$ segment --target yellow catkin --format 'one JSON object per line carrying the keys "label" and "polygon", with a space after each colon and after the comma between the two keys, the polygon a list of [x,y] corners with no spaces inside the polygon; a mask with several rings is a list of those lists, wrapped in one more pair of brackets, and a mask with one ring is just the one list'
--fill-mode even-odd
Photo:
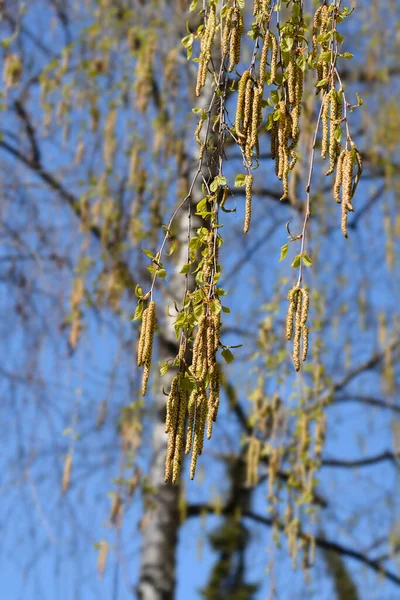
{"label": "yellow catkin", "polygon": [[97,561],[97,569],[100,580],[103,577],[105,570],[107,559],[108,549],[108,545],[107,541],[103,540],[99,543],[98,547],[99,551]]}
{"label": "yellow catkin", "polygon": [[206,328],[206,319],[205,315],[202,315],[199,320],[197,333],[193,344],[192,367],[193,375],[197,376],[202,369],[203,358],[206,351],[205,342],[204,336]]}
{"label": "yellow catkin", "polygon": [[193,433],[193,429],[195,418],[195,412],[197,400],[197,391],[195,388],[191,393],[189,400],[188,409],[188,417],[187,424],[186,439],[185,454],[189,454],[192,446]]}
{"label": "yellow catkin", "polygon": [[330,175],[334,170],[336,165],[337,159],[340,154],[341,149],[340,144],[335,138],[335,130],[340,120],[342,111],[342,95],[334,90],[332,90],[330,101],[330,128],[329,153],[330,165],[326,175]]}
{"label": "yellow catkin", "polygon": [[141,330],[138,345],[138,349],[137,364],[140,368],[144,363],[144,351],[146,336],[147,318],[148,314],[148,310],[146,309],[143,313]]}
{"label": "yellow catkin", "polygon": [[215,363],[211,371],[210,376],[210,395],[212,407],[212,420],[215,422],[217,418],[219,406],[220,398],[220,387],[221,381],[220,368],[218,364],[219,363]]}
{"label": "yellow catkin", "polygon": [[234,9],[232,6],[228,11],[226,17],[222,40],[221,45],[222,54],[224,55],[228,54],[229,50],[229,38],[231,30],[232,21],[232,17]]}
{"label": "yellow catkin", "polygon": [[212,317],[208,317],[207,320],[206,338],[207,344],[207,366],[210,370],[215,361],[215,333],[214,329],[215,325]]}
{"label": "yellow catkin", "polygon": [[323,101],[323,105],[321,118],[322,124],[322,134],[321,157],[325,160],[328,152],[329,144],[329,109],[331,96],[331,92],[329,92],[324,95]]}
{"label": "yellow catkin", "polygon": [[251,128],[251,132],[248,138],[248,160],[251,160],[251,150],[257,145],[258,139],[258,128],[260,119],[261,105],[263,90],[262,86],[257,84],[254,88],[254,92],[252,109]]}
{"label": "yellow catkin", "polygon": [[297,308],[297,304],[298,296],[300,289],[298,286],[296,286],[290,290],[288,294],[289,305],[288,310],[286,322],[286,337],[288,341],[292,339],[293,331],[293,321]]}
{"label": "yellow catkin", "polygon": [[252,109],[254,92],[253,91],[253,83],[251,79],[248,79],[246,85],[245,97],[244,106],[243,125],[243,129],[242,134],[243,132],[244,143],[247,144],[247,139],[248,129],[251,122],[252,116]]}
{"label": "yellow catkin", "polygon": [[343,164],[346,153],[346,150],[343,150],[339,156],[337,163],[336,170],[336,174],[333,193],[335,199],[337,203],[341,203],[340,190],[342,185],[343,177]]}
{"label": "yellow catkin", "polygon": [[363,168],[362,158],[360,153],[357,148],[354,147],[355,157],[357,164],[358,168],[353,185],[352,196],[354,196],[356,189],[362,174]]}
{"label": "yellow catkin", "polygon": [[251,487],[257,485],[258,481],[258,467],[260,455],[261,447],[261,443],[259,439],[252,436],[249,441],[247,453],[247,469],[246,486]]}
{"label": "yellow catkin", "polygon": [[232,29],[230,39],[229,57],[230,57],[229,69],[230,73],[236,65],[240,62],[241,46],[241,39],[243,31],[243,18],[241,12],[239,8],[235,8],[232,17]]}
{"label": "yellow catkin", "polygon": [[271,131],[271,135],[270,146],[271,156],[273,160],[276,160],[278,152],[278,126],[276,121],[274,121],[272,125]]}
{"label": "yellow catkin", "polygon": [[342,191],[342,212],[341,229],[344,237],[348,238],[347,225],[348,211],[354,210],[352,204],[351,204],[353,188],[352,181],[353,161],[352,152],[347,150],[343,162]]}
{"label": "yellow catkin", "polygon": [[62,491],[64,495],[67,491],[68,491],[70,483],[72,466],[72,454],[68,454],[65,459],[63,472],[62,485]]}
{"label": "yellow catkin", "polygon": [[304,327],[307,321],[309,309],[309,295],[306,289],[304,288],[303,287],[301,291],[302,295],[302,304],[301,321],[301,325]]}
{"label": "yellow catkin", "polygon": [[179,396],[179,408],[178,421],[176,430],[175,441],[173,464],[172,479],[172,483],[175,484],[178,482],[181,468],[182,460],[182,455],[184,439],[184,433],[185,423],[187,408],[187,395],[185,390],[181,390]]}
{"label": "yellow catkin", "polygon": [[272,54],[271,58],[270,73],[270,78],[269,82],[270,84],[275,82],[276,74],[277,70],[278,52],[278,45],[277,40],[274,34],[271,33]]}
{"label": "yellow catkin", "polygon": [[247,233],[249,231],[251,219],[251,212],[252,194],[253,176],[254,175],[250,174],[246,176],[245,196],[246,200],[245,212],[244,229],[244,233]]}
{"label": "yellow catkin", "polygon": [[246,88],[247,82],[250,76],[250,71],[248,70],[243,72],[243,74],[240,80],[238,88],[238,97],[236,113],[235,126],[236,134],[240,137],[244,137],[241,129],[241,124],[243,120],[244,116],[244,109],[246,92]]}
{"label": "yellow catkin", "polygon": [[147,361],[144,366],[144,368],[142,378],[142,385],[141,387],[142,395],[145,396],[147,389],[148,381],[150,376],[151,368],[151,364]]}
{"label": "yellow catkin", "polygon": [[267,63],[270,41],[270,31],[268,30],[265,35],[263,43],[263,46],[260,59],[260,67],[259,82],[262,87],[264,85],[265,75]]}
{"label": "yellow catkin", "polygon": [[207,399],[203,391],[200,391],[197,399],[196,408],[196,418],[194,432],[192,455],[190,469],[190,479],[194,479],[198,456],[201,454],[203,446],[207,407]]}
{"label": "yellow catkin", "polygon": [[179,375],[176,375],[172,381],[171,386],[170,392],[167,401],[166,412],[166,416],[165,433],[169,433],[170,431],[174,431],[178,414],[178,410],[179,394],[178,389],[179,379]]}
{"label": "yellow catkin", "polygon": [[290,103],[294,105],[295,99],[295,66],[296,68],[295,61],[295,54],[293,50],[290,53],[288,66],[287,69],[287,78],[288,98]]}
{"label": "yellow catkin", "polygon": [[201,40],[199,64],[196,87],[196,96],[200,96],[200,92],[206,81],[208,65],[211,58],[211,50],[214,39],[216,26],[216,10],[215,5],[211,4],[205,28],[202,35]]}
{"label": "yellow catkin", "polygon": [[146,311],[148,312],[146,319],[146,324],[144,345],[142,357],[144,362],[144,368],[142,380],[142,395],[145,395],[147,390],[147,385],[150,373],[151,368],[151,364],[152,350],[155,328],[156,323],[155,302],[151,301]]}
{"label": "yellow catkin", "polygon": [[295,317],[295,328],[293,346],[293,360],[296,372],[300,370],[300,349],[302,329],[301,321],[302,301],[302,295],[297,293],[297,303]]}
{"label": "yellow catkin", "polygon": [[292,145],[293,149],[297,144],[300,136],[299,121],[302,106],[303,86],[304,74],[301,68],[296,65],[295,70],[296,75],[295,88],[295,103],[291,113],[292,119],[292,139],[293,137]]}
{"label": "yellow catkin", "polygon": [[306,361],[308,350],[308,336],[309,334],[308,329],[306,325],[302,325],[302,362]]}

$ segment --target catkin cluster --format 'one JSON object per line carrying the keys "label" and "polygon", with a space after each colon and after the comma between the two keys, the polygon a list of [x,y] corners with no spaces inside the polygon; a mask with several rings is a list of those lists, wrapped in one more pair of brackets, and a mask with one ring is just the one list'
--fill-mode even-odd
{"label": "catkin cluster", "polygon": [[[183,450],[188,454],[192,452],[190,471],[190,478],[194,478],[197,460],[203,449],[205,430],[208,440],[211,436],[213,424],[216,420],[219,406],[220,384],[220,369],[215,357],[220,343],[220,315],[208,315],[204,311],[199,320],[193,346],[191,373],[196,384],[190,394],[182,386],[182,376],[180,372],[173,380],[167,403],[166,432],[168,436],[168,446],[166,459],[165,480],[172,478],[173,484],[178,481],[181,467]],[[186,442],[185,439],[185,422],[186,424]]]}
{"label": "catkin cluster", "polygon": [[142,381],[142,394],[145,395],[147,390],[147,386],[150,373],[151,366],[152,350],[155,328],[156,323],[155,302],[151,301],[143,313],[142,324],[138,346],[138,350],[137,363],[139,367],[144,366]]}
{"label": "catkin cluster", "polygon": [[254,147],[258,148],[258,129],[262,120],[261,108],[262,108],[263,85],[253,79],[248,69],[243,74],[240,80],[238,90],[238,97],[235,124],[235,128],[238,138],[238,142],[242,148],[247,162],[250,166],[252,163],[252,155]]}
{"label": "catkin cluster", "polygon": [[324,97],[321,117],[322,123],[322,137],[321,156],[324,160],[329,154],[329,168],[326,174],[327,176],[333,173],[341,152],[341,146],[340,139],[341,135],[340,126],[342,119],[342,108],[343,104],[342,95],[342,90],[336,91],[333,87]]}
{"label": "catkin cluster", "polygon": [[[362,172],[362,160],[359,152],[354,146],[352,150],[343,150],[338,158],[334,188],[334,197],[336,201],[342,205],[342,212],[341,229],[344,236],[348,238],[347,227],[348,211],[354,212],[354,208],[352,204],[352,200]],[[356,163],[357,165],[357,171],[353,180],[353,172]]]}
{"label": "catkin cluster", "polygon": [[296,372],[300,370],[301,361],[305,361],[307,356],[308,348],[308,329],[306,324],[309,310],[309,296],[306,289],[295,285],[289,292],[288,296],[289,304],[286,323],[286,337],[289,342],[293,337],[293,360]]}
{"label": "catkin cluster", "polygon": [[211,51],[214,39],[216,28],[216,9],[214,4],[211,3],[205,27],[201,35],[201,40],[199,62],[196,89],[196,96],[199,96],[202,88],[205,84],[209,62],[211,58]]}
{"label": "catkin cluster", "polygon": [[[316,11],[313,22],[312,47],[312,56],[317,61],[316,65],[318,77],[318,81],[328,79],[330,70],[330,62],[319,58],[318,52],[319,48],[321,53],[326,53],[329,49],[329,40],[325,38],[332,23],[332,16],[327,5],[323,3]],[[317,87],[317,94],[326,87],[326,85]]]}
{"label": "catkin cluster", "polygon": [[297,161],[296,149],[300,135],[299,121],[300,117],[303,92],[303,81],[304,77],[303,70],[297,65],[297,49],[290,52],[288,63],[285,71],[287,90],[286,99],[279,102],[278,109],[278,119],[273,121],[271,132],[271,154],[274,161],[275,159],[275,170],[276,174],[283,184],[283,193],[281,200],[287,199],[289,190],[289,182],[288,184],[289,171],[293,169]]}
{"label": "catkin cluster", "polygon": [[243,31],[243,17],[239,8],[235,7],[231,7],[228,11],[222,38],[222,53],[224,56],[229,54],[229,71],[231,72],[236,65],[240,62],[241,48],[241,38]]}

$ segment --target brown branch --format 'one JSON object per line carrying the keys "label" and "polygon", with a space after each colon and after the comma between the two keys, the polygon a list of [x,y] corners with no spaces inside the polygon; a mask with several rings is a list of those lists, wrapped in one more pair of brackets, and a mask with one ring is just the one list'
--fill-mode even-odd
{"label": "brown branch", "polygon": [[335,397],[329,406],[334,406],[339,404],[355,402],[384,409],[385,410],[390,410],[400,414],[400,406],[393,404],[392,402],[377,398],[358,395],[351,395],[347,396],[343,396]]}
{"label": "brown branch", "polygon": [[399,456],[391,451],[388,450],[374,456],[363,458],[365,459],[349,460],[343,460],[331,458],[326,458],[322,460],[322,466],[327,467],[352,468],[362,467],[369,466],[381,463],[387,461],[393,462],[394,464],[398,466],[398,460]]}

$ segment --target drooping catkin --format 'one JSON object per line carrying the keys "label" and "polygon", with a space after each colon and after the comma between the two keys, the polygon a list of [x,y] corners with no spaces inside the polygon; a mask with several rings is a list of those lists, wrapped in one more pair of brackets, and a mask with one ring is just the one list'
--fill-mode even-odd
{"label": "drooping catkin", "polygon": [[229,57],[230,59],[229,68],[230,73],[236,65],[240,62],[241,46],[241,39],[243,31],[243,19],[242,14],[239,8],[235,8],[232,15],[231,30],[230,40]]}
{"label": "drooping catkin", "polygon": [[236,134],[241,138],[245,137],[243,133],[241,128],[241,124],[244,118],[244,111],[246,91],[247,82],[250,76],[250,71],[248,70],[243,73],[239,83],[238,90],[238,96],[236,113],[235,126]]}
{"label": "drooping catkin", "polygon": [[290,53],[288,66],[287,69],[287,78],[288,98],[290,103],[294,105],[295,99],[295,56],[294,49]]}
{"label": "drooping catkin", "polygon": [[342,185],[343,177],[343,167],[344,159],[346,155],[346,150],[343,150],[339,156],[336,167],[336,174],[334,186],[334,192],[333,190],[334,198],[337,203],[341,203],[340,190]]}
{"label": "drooping catkin", "polygon": [[211,50],[214,39],[216,27],[216,9],[214,4],[211,3],[205,27],[202,33],[200,49],[199,63],[196,87],[196,96],[199,96],[202,88],[205,84],[207,75],[208,65],[211,58]]}
{"label": "drooping catkin", "polygon": [[245,195],[246,201],[245,212],[244,229],[244,233],[247,233],[249,231],[251,219],[251,211],[252,195],[253,175],[249,173],[246,177]]}
{"label": "drooping catkin", "polygon": [[272,47],[272,52],[270,68],[270,78],[269,82],[270,84],[275,82],[277,70],[278,56],[278,43],[276,38],[274,34],[271,32],[270,36]]}
{"label": "drooping catkin", "polygon": [[232,17],[234,9],[234,7],[231,7],[228,11],[226,17],[224,30],[223,31],[223,35],[221,45],[222,54],[224,55],[228,54],[229,50],[229,38],[231,31],[232,21]]}
{"label": "drooping catkin", "polygon": [[147,309],[143,312],[142,321],[142,325],[138,345],[137,363],[138,367],[143,366],[144,362],[144,351],[146,335],[146,331],[147,323],[146,323],[148,315],[148,311]]}
{"label": "drooping catkin", "polygon": [[194,433],[192,453],[190,469],[190,479],[194,478],[198,457],[202,452],[204,440],[204,432],[207,414],[207,399],[204,390],[199,390],[196,405],[196,417],[194,429]]}
{"label": "drooping catkin", "polygon": [[245,98],[244,104],[243,127],[242,134],[243,132],[243,141],[246,145],[247,143],[248,129],[252,119],[252,109],[254,93],[253,88],[253,81],[249,78],[246,83]]}
{"label": "drooping catkin", "polygon": [[178,482],[182,463],[182,455],[184,439],[184,432],[187,407],[187,392],[184,390],[180,390],[179,395],[179,408],[178,419],[175,436],[174,451],[172,478],[172,483],[175,484]]}
{"label": "drooping catkin", "polygon": [[330,128],[329,151],[330,166],[326,174],[327,176],[334,172],[334,171],[339,154],[340,156],[341,148],[340,141],[335,137],[336,129],[339,125],[342,111],[342,94],[333,89],[331,90],[330,103]]}
{"label": "drooping catkin", "polygon": [[321,157],[325,160],[328,152],[329,144],[329,110],[331,94],[331,91],[324,95],[323,100],[323,105],[321,118],[322,124],[322,134]]}
{"label": "drooping catkin", "polygon": [[302,295],[298,294],[295,318],[294,338],[293,343],[293,360],[296,372],[300,370],[300,350],[302,330],[302,321],[301,316],[302,312]]}
{"label": "drooping catkin", "polygon": [[[142,395],[146,395],[148,381],[150,373],[151,367],[152,350],[155,328],[156,323],[155,302],[151,301],[148,307],[144,312],[143,316],[143,320],[145,324],[144,337],[144,345],[142,351],[141,360],[143,360],[144,368],[142,380]],[[147,314],[146,319],[144,318],[146,312]],[[142,331],[143,329],[143,321],[142,323]]]}
{"label": "drooping catkin", "polygon": [[353,189],[352,181],[353,167],[353,162],[352,151],[347,150],[343,160],[342,191],[342,212],[341,229],[344,237],[348,237],[347,227],[348,211],[353,211],[354,209],[351,202]]}
{"label": "drooping catkin", "polygon": [[198,394],[195,388],[190,395],[188,406],[188,417],[187,424],[186,439],[185,454],[189,454],[192,447],[193,434],[193,430],[195,419],[195,414],[197,399]]}
{"label": "drooping catkin", "polygon": [[306,325],[309,309],[309,295],[306,289],[295,286],[289,291],[288,296],[289,303],[286,322],[286,337],[289,342],[293,337],[293,360],[296,372],[300,370],[300,360],[305,361],[307,356],[308,348],[308,329]]}
{"label": "drooping catkin", "polygon": [[72,455],[70,452],[66,457],[65,459],[63,472],[62,483],[62,493],[64,494],[68,491],[70,484],[71,473],[72,467]]}
{"label": "drooping catkin", "polygon": [[269,29],[264,36],[263,46],[260,58],[260,67],[259,82],[262,87],[264,85],[265,75],[268,57],[270,41],[270,37],[271,35]]}
{"label": "drooping catkin", "polygon": [[261,449],[261,443],[259,439],[253,436],[249,440],[247,452],[247,467],[246,486],[251,487],[257,485],[258,481],[258,467]]}

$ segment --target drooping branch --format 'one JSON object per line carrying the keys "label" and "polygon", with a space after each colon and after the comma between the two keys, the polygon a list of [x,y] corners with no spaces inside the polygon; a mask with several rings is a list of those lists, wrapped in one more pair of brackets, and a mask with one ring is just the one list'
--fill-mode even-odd
{"label": "drooping branch", "polygon": [[[315,538],[316,547],[322,549],[331,551],[345,557],[351,558],[366,566],[395,584],[400,586],[400,577],[388,569],[379,561],[371,559],[362,552],[342,544],[329,540],[317,534]],[[264,517],[251,511],[244,511],[241,517],[249,519],[254,522],[269,527],[276,527],[281,531],[285,530],[283,524],[270,517]],[[205,512],[213,513],[216,510],[211,506],[207,504],[192,504],[187,507],[187,517],[196,517]],[[224,507],[221,512],[224,515],[229,513],[230,507]],[[297,537],[300,539],[304,538],[305,534],[300,531]]]}

